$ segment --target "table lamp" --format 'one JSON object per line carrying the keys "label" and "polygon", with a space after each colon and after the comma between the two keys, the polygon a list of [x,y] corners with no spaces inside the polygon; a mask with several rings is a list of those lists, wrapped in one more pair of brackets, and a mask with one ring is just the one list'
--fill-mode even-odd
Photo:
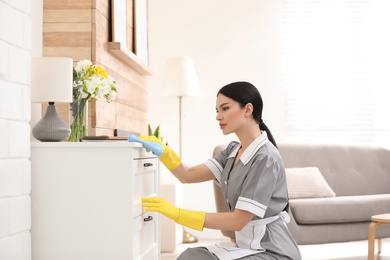
{"label": "table lamp", "polygon": [[60,118],[55,107],[54,102],[61,102],[68,103],[72,102],[73,78],[73,58],[53,57],[43,57],[41,58],[33,58],[31,64],[31,101],[34,103],[44,103],[48,102],[49,105],[43,118],[33,127],[32,132],[33,136],[38,140],[44,142],[59,142],[69,138],[71,131],[69,125]]}
{"label": "table lamp", "polygon": [[[202,96],[201,90],[193,62],[191,57],[186,56],[184,57],[174,57],[167,60],[165,71],[164,80],[163,91],[165,95],[171,96],[175,96],[179,98],[179,138],[180,150],[179,148],[180,157],[182,157],[182,97],[198,97]],[[199,240],[197,238],[183,229],[183,243],[189,243],[196,242]]]}

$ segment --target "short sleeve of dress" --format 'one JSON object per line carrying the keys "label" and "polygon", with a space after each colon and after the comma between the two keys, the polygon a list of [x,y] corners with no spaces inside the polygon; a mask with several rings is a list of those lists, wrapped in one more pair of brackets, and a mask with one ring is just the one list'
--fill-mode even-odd
{"label": "short sleeve of dress", "polygon": [[220,187],[220,183],[223,170],[227,162],[228,158],[230,154],[239,143],[234,141],[228,145],[226,149],[222,150],[220,154],[216,155],[205,162],[204,163],[212,172],[216,178],[215,181]]}
{"label": "short sleeve of dress", "polygon": [[267,155],[262,157],[258,156],[254,158],[244,182],[235,208],[238,209],[248,211],[262,218],[263,218],[275,189],[276,184],[280,174],[280,165],[278,160],[273,157]]}

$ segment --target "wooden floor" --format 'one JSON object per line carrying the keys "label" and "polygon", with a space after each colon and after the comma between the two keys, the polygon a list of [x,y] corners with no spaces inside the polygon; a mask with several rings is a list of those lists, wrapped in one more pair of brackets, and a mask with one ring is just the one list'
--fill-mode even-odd
{"label": "wooden floor", "polygon": [[[303,260],[367,260],[368,242],[366,241],[356,241],[358,242],[338,243],[333,244],[311,245],[299,246]],[[199,246],[208,245],[219,241],[210,241],[205,240],[195,243],[187,244],[183,244],[179,245],[175,253],[163,253],[161,256],[161,260],[173,260],[177,258],[179,254],[183,251],[188,247],[195,247]],[[377,255],[377,246],[376,248],[376,253],[375,260],[390,260],[390,239],[384,239],[382,246],[382,253]]]}

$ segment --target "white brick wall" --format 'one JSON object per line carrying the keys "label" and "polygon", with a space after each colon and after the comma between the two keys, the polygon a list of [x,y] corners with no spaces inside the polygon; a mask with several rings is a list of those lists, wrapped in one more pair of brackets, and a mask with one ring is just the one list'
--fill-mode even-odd
{"label": "white brick wall", "polygon": [[31,237],[30,233],[31,223],[31,201],[30,197],[31,183],[30,144],[30,127],[29,122],[31,118],[30,89],[31,29],[31,11],[32,0],[0,0],[0,130],[0,260],[31,260]]}

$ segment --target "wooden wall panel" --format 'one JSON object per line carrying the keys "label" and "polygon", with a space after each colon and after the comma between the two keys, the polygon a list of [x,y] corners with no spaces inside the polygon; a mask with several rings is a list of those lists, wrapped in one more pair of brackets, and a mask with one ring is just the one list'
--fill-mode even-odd
{"label": "wooden wall panel", "polygon": [[90,47],[91,45],[91,32],[44,32],[43,34],[44,38],[43,42],[44,46],[51,47]]}
{"label": "wooden wall panel", "polygon": [[71,9],[82,10],[84,9],[91,10],[93,2],[93,0],[64,0],[60,1],[56,0],[44,0],[44,7],[47,11],[52,9],[57,10],[67,10]]}
{"label": "wooden wall panel", "polygon": [[92,24],[90,23],[44,23],[43,28],[43,32],[49,33],[50,32],[91,32],[92,30]]}
{"label": "wooden wall panel", "polygon": [[116,125],[116,104],[118,104],[114,101],[110,103],[109,103],[104,100],[100,100],[102,101],[95,101],[91,104],[97,108],[91,112],[96,114],[94,115],[93,116],[92,123],[92,127],[106,128],[111,129],[115,129]]}
{"label": "wooden wall panel", "polygon": [[[115,101],[108,103],[104,100],[100,101],[91,100],[88,105],[88,117],[89,135],[114,135],[114,129],[120,129],[147,134],[148,114],[148,105],[147,76],[143,75],[108,52],[107,45],[111,38],[110,9],[110,0],[44,0],[43,35],[43,56],[58,56],[73,58],[75,66],[79,60],[88,59],[95,64],[102,65],[112,77],[116,79],[118,91],[117,97]],[[72,118],[69,104],[56,104],[57,110],[66,123],[71,124]],[[133,0],[127,0],[130,4]]]}
{"label": "wooden wall panel", "polygon": [[95,9],[99,12],[108,20],[110,17],[110,9],[109,5],[110,1],[108,0],[97,0],[93,1],[93,7],[91,8]]}
{"label": "wooden wall panel", "polygon": [[138,110],[146,112],[148,111],[148,92],[141,88],[135,85],[130,85],[124,86],[120,85],[122,86],[118,86],[119,91],[120,91],[125,94],[117,97],[116,101],[124,105],[130,106]]}
{"label": "wooden wall panel", "polygon": [[83,59],[87,59],[91,60],[92,59],[91,54],[91,49],[93,48],[87,47],[44,47],[43,50],[43,56],[46,57],[66,57],[73,58],[74,61],[78,61]]}
{"label": "wooden wall panel", "polygon": [[92,18],[92,14],[91,10],[45,10],[44,8],[43,15],[43,22],[63,23],[65,22],[70,23],[91,22]]}
{"label": "wooden wall panel", "polygon": [[93,14],[95,39],[94,38],[95,50],[99,49],[104,51],[107,52],[106,46],[108,41],[110,40],[109,38],[109,34],[107,33],[110,29],[109,27],[110,25],[107,18],[101,13],[98,11],[94,11]]}
{"label": "wooden wall panel", "polygon": [[114,136],[114,130],[110,129],[103,129],[97,128],[93,128],[91,129],[90,130],[89,135],[92,136]]}
{"label": "wooden wall panel", "polygon": [[148,116],[147,112],[144,112],[125,105],[118,103],[117,104],[117,112],[116,110],[117,116],[117,127],[120,129],[127,129],[130,125],[133,130],[131,131],[133,131],[141,133],[143,135],[147,134],[147,133],[144,128],[148,123]]}
{"label": "wooden wall panel", "polygon": [[129,70],[127,65],[120,60],[116,59],[115,56],[112,55],[106,51],[101,49],[96,48],[96,61],[100,64],[108,64],[104,67],[112,71],[114,71],[126,79],[130,82],[135,84],[146,89],[147,89],[147,81],[148,83],[147,77],[144,76],[139,74],[139,73],[134,70]]}
{"label": "wooden wall panel", "polygon": [[148,103],[147,105],[148,97],[148,93],[147,89],[143,88],[143,87],[127,79],[120,74],[115,71],[109,70],[111,75],[116,79],[118,92],[122,95],[117,95],[116,100],[118,102],[125,105],[130,106],[142,111],[148,111]]}

